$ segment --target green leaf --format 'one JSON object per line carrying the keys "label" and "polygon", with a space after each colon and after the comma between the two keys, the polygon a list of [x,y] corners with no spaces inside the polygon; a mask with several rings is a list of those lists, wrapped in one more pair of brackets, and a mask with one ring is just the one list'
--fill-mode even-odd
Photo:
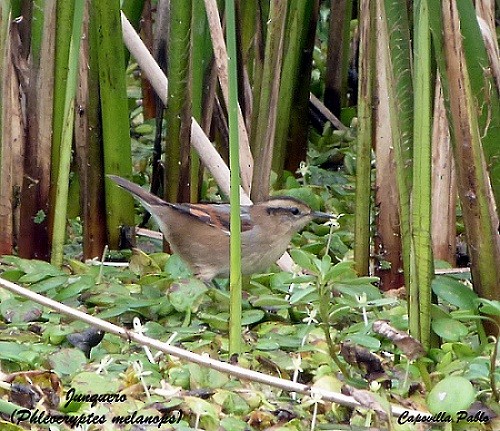
{"label": "green leaf", "polygon": [[42,314],[42,306],[32,301],[28,301],[26,300],[22,301],[15,298],[11,298],[4,301],[0,304],[0,312],[5,320],[6,321],[12,323],[19,323],[35,321],[39,319]]}
{"label": "green leaf", "polygon": [[49,356],[48,360],[52,370],[61,375],[71,375],[82,369],[87,362],[87,360],[84,354],[81,350],[77,349],[65,348],[67,349],[62,349],[55,353]]}
{"label": "green leaf", "polygon": [[225,374],[221,372],[198,365],[193,363],[188,365],[189,370],[191,379],[191,389],[198,388],[219,388],[225,385],[229,381],[229,377]]}
{"label": "green leaf", "polygon": [[340,284],[334,284],[335,291],[336,290],[355,299],[359,296],[366,295],[366,300],[371,301],[382,298],[382,295],[378,288],[370,284],[358,284],[355,278],[354,280],[344,281]]}
{"label": "green leaf", "polygon": [[432,290],[438,297],[452,305],[462,309],[476,310],[477,306],[475,302],[477,295],[471,288],[453,278],[444,276],[436,276],[432,283]]}
{"label": "green leaf", "polygon": [[223,390],[219,390],[213,396],[214,401],[222,407],[223,412],[227,414],[242,415],[249,413],[249,406],[242,397],[237,394],[233,392]]}
{"label": "green leaf", "polygon": [[244,421],[231,416],[226,416],[221,420],[220,424],[223,430],[228,431],[246,431],[248,428],[248,424]]}
{"label": "green leaf", "polygon": [[172,284],[169,290],[168,297],[173,307],[180,312],[185,312],[189,310],[193,311],[197,308],[204,293],[208,290],[205,284],[197,279],[192,278],[181,280]]}
{"label": "green leaf", "polygon": [[70,298],[75,297],[84,291],[88,290],[94,286],[95,286],[95,280],[92,276],[86,275],[81,275],[68,280],[69,284],[65,288],[60,290],[54,298],[55,300],[60,301],[64,301]]}
{"label": "green leaf", "polygon": [[445,412],[453,416],[454,416],[460,411],[466,410],[476,398],[476,393],[470,381],[461,376],[449,376],[437,383],[427,396],[427,405],[431,414],[437,414],[440,412]]}
{"label": "green leaf", "polygon": [[476,301],[481,312],[485,314],[500,316],[500,301],[494,300],[490,300],[483,298],[478,298]]}
{"label": "green leaf", "polygon": [[58,268],[44,261],[23,259],[15,256],[2,256],[2,262],[9,264],[18,268],[25,273],[18,281],[22,283],[34,283],[51,276],[55,276],[64,275],[65,273]]}
{"label": "green leaf", "polygon": [[242,326],[250,325],[258,322],[264,319],[265,315],[264,311],[260,310],[245,310],[242,314],[242,320],[241,322]]}
{"label": "green leaf", "polygon": [[1,278],[5,279],[5,280],[13,282],[17,282],[19,279],[24,273],[23,271],[16,269],[14,270],[8,270],[4,272],[1,273]]}
{"label": "green leaf", "polygon": [[96,393],[96,388],[99,388],[99,393],[118,393],[120,389],[121,384],[118,379],[111,379],[95,373],[96,372],[82,372],[75,375],[71,382],[71,388],[75,389],[76,392],[84,394],[91,394]]}
{"label": "green leaf", "polygon": [[69,277],[66,275],[59,275],[61,276],[56,276],[48,278],[33,284],[32,284],[29,289],[37,293],[43,293],[49,290],[57,288],[63,285],[67,282]]}
{"label": "green leaf", "polygon": [[5,360],[16,362],[25,362],[21,360],[21,355],[25,350],[29,349],[29,346],[21,344],[14,342],[10,342],[0,341],[0,359]]}
{"label": "green leaf", "polygon": [[265,339],[261,340],[258,340],[255,346],[255,349],[263,351],[272,351],[277,350],[281,347],[280,346],[277,342],[271,340]]}
{"label": "green leaf", "polygon": [[33,219],[36,224],[41,224],[46,219],[46,215],[44,211],[43,210],[39,210],[36,214],[34,218]]}
{"label": "green leaf", "polygon": [[311,188],[305,187],[298,187],[300,188],[295,188],[284,190],[285,195],[293,197],[302,201],[306,203],[309,207],[315,211],[319,211],[320,209],[321,199],[314,192]]}
{"label": "green leaf", "polygon": [[381,346],[380,340],[374,337],[368,335],[358,334],[351,334],[344,340],[346,341],[350,341],[357,345],[359,345],[367,348],[372,350],[376,350],[380,349],[380,344]]}
{"label": "green leaf", "polygon": [[178,254],[172,254],[168,259],[164,267],[164,272],[168,273],[173,279],[183,279],[188,278],[193,275],[192,272],[184,261],[180,257]]}
{"label": "green leaf", "polygon": [[290,305],[303,304],[307,304],[318,300],[319,296],[318,297],[317,286],[307,286],[309,287],[295,289],[290,299]]}
{"label": "green leaf", "polygon": [[296,264],[302,268],[307,269],[314,273],[317,273],[317,269],[313,262],[314,255],[307,253],[300,249],[290,249],[290,254]]}
{"label": "green leaf", "polygon": [[447,341],[460,341],[468,334],[468,330],[466,326],[460,322],[453,319],[447,318],[440,318],[442,319],[432,320],[432,328],[435,333]]}
{"label": "green leaf", "polygon": [[197,316],[201,321],[207,324],[214,330],[227,331],[229,326],[229,313],[224,312],[216,314],[202,313],[198,313]]}
{"label": "green leaf", "polygon": [[338,263],[331,268],[330,268],[325,277],[325,281],[329,281],[333,282],[345,279],[353,279],[357,277],[356,273],[353,266],[353,262],[349,261],[345,261]]}

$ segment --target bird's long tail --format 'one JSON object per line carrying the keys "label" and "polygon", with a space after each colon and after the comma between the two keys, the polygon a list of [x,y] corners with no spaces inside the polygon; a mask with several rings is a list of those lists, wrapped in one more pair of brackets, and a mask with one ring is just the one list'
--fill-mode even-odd
{"label": "bird's long tail", "polygon": [[121,177],[113,175],[107,175],[110,179],[129,192],[137,199],[141,202],[144,207],[150,212],[151,212],[150,208],[153,206],[158,206],[167,205],[169,204],[158,197],[150,193],[142,188],[138,185],[127,180]]}

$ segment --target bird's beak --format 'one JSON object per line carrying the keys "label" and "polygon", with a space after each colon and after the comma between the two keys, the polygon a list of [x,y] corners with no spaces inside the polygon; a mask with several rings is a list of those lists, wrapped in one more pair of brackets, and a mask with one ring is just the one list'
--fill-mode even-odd
{"label": "bird's beak", "polygon": [[310,214],[315,218],[313,219],[324,220],[329,220],[336,217],[335,216],[335,215],[322,212],[315,211]]}

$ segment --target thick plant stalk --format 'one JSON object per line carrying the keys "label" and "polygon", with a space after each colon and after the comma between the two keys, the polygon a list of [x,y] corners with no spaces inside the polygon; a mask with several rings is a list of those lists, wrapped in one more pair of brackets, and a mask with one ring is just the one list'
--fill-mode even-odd
{"label": "thick plant stalk", "polygon": [[433,165],[432,178],[432,234],[433,254],[435,259],[446,261],[455,267],[456,259],[456,215],[457,193],[455,171],[451,146],[448,121],[446,115],[442,89],[439,76],[436,83],[433,119],[432,152]]}
{"label": "thick plant stalk", "polygon": [[23,174],[22,168],[24,145],[26,137],[22,113],[20,88],[18,79],[12,59],[11,45],[14,44],[14,50],[16,49],[14,36],[9,38],[9,34],[14,31],[10,24],[9,11],[2,8],[2,25],[0,29],[4,43],[0,52],[2,56],[0,60],[2,64],[0,79],[1,79],[0,90],[0,114],[2,127],[0,129],[0,220],[0,254],[12,254],[16,233],[15,218],[19,219],[19,209],[15,207],[13,196],[14,191],[21,189]]}
{"label": "thick plant stalk", "polygon": [[[441,8],[433,10],[430,15],[434,46],[441,48],[437,53],[437,59],[451,126],[451,135],[457,172],[458,190],[462,208],[467,240],[471,259],[471,268],[474,290],[483,298],[500,300],[500,238],[497,230],[499,223],[482,147],[482,136],[478,122],[478,106],[475,105],[467,62],[464,53],[464,41],[461,31],[461,23],[456,1],[450,1],[442,4]],[[496,325],[488,328],[490,332],[497,332]]]}
{"label": "thick plant stalk", "polygon": [[[480,26],[480,22],[484,22],[476,17],[476,12],[471,1],[460,1],[456,3],[460,21],[460,30],[463,37],[463,49],[469,75],[472,95],[477,104],[477,119],[483,149],[489,172],[489,176],[494,195],[497,208],[500,207],[500,164],[496,162],[500,159],[500,117],[500,93],[498,85],[500,77],[496,74],[499,70],[498,47],[487,42],[487,39],[496,39],[496,33],[484,32],[488,26]],[[486,10],[481,8],[483,17],[490,21]],[[476,8],[480,7],[479,3],[485,3],[484,0],[476,2]],[[489,47],[489,52],[485,49]]]}
{"label": "thick plant stalk", "polygon": [[325,82],[325,93],[324,98],[326,107],[335,115],[340,117],[342,107],[346,106],[347,96],[347,81],[349,65],[350,27],[353,4],[352,0],[331,0],[330,13],[330,22]]}
{"label": "thick plant stalk", "polygon": [[[203,114],[211,109],[208,106],[211,102],[210,98],[212,95],[208,89],[210,85],[209,78],[211,67],[212,52],[213,52],[204,3],[196,0],[193,4],[192,29],[191,36],[191,58],[192,64],[197,65],[191,69],[192,83],[191,95],[192,101],[192,117],[202,124]],[[196,151],[192,148],[191,155],[191,195],[190,202],[198,202],[202,182],[200,158]]]}
{"label": "thick plant stalk", "polygon": [[360,124],[358,133],[356,175],[355,248],[354,246],[355,269],[359,275],[369,275],[370,234],[371,173],[372,125],[372,107],[373,93],[372,78],[375,54],[375,2],[367,0],[362,0],[360,4],[360,34],[359,73],[360,71],[358,106],[358,115]]}
{"label": "thick plant stalk", "polygon": [[65,104],[65,111],[59,154],[59,163],[58,176],[56,184],[54,219],[52,243],[51,263],[56,266],[61,266],[63,259],[63,250],[66,231],[66,224],[68,201],[68,192],[72,145],[73,137],[76,82],[78,74],[78,63],[80,43],[84,10],[84,0],[76,0],[75,3],[69,54],[68,59],[68,70],[65,95],[66,99]]}
{"label": "thick plant stalk", "polygon": [[[126,95],[124,51],[116,48],[122,45],[120,19],[119,0],[113,0],[109,2],[92,2],[91,20],[96,19],[100,97],[101,101],[103,144],[104,148],[104,174],[115,174],[127,177],[131,171],[131,151],[129,130],[128,105]],[[130,226],[134,225],[133,199],[130,195],[117,187],[110,181],[105,181],[105,188],[109,242],[110,247],[116,249],[119,245],[120,225]]]}
{"label": "thick plant stalk", "polygon": [[[205,0],[205,5],[211,36],[218,76],[224,99],[226,106],[229,106],[229,90],[228,77],[229,73],[227,61],[228,55],[224,41],[222,27],[218,12],[217,4],[216,0]],[[239,141],[240,148],[239,153],[240,160],[241,182],[242,186],[246,193],[249,194],[252,181],[253,168],[254,164],[252,155],[250,151],[250,147],[248,135],[245,123],[241,109],[238,103],[237,109],[238,119]]]}
{"label": "thick plant stalk", "polygon": [[254,152],[255,166],[251,195],[254,201],[260,201],[268,197],[270,186],[270,178],[274,145],[278,97],[281,78],[281,68],[283,49],[283,39],[288,3],[280,0],[271,0],[271,5],[269,15],[262,83],[259,100],[259,105],[254,116],[256,132],[252,131],[252,148]]}
{"label": "thick plant stalk", "polygon": [[242,350],[241,334],[242,292],[241,257],[241,227],[240,204],[240,167],[239,144],[241,111],[239,110],[238,97],[236,34],[236,24],[234,0],[226,0],[226,7],[228,55],[227,69],[228,73],[228,116],[229,126],[231,191],[230,224],[230,315],[229,338],[229,354],[240,354]]}
{"label": "thick plant stalk", "polygon": [[80,52],[78,86],[75,101],[79,109],[75,122],[75,159],[80,185],[80,192],[81,214],[83,229],[83,259],[91,259],[101,256],[107,242],[106,234],[107,230],[105,208],[104,196],[102,192],[104,188],[103,165],[103,149],[101,143],[101,131],[99,113],[99,75],[98,68],[96,31],[90,27],[97,23],[89,21],[89,3],[86,1],[86,11]]}
{"label": "thick plant stalk", "polygon": [[410,230],[410,195],[411,173],[412,127],[413,108],[411,71],[409,33],[407,25],[408,21],[405,17],[406,3],[402,1],[398,8],[395,1],[380,2],[380,7],[383,12],[383,18],[381,24],[385,29],[389,43],[383,46],[388,50],[389,60],[386,65],[388,82],[388,99],[390,126],[392,136],[395,165],[395,179],[397,186],[399,201],[399,214],[402,249],[403,272],[406,285],[409,286],[410,268],[410,249],[411,245]]}
{"label": "thick plant stalk", "polygon": [[[22,64],[19,72],[21,89],[26,102],[25,113],[31,113],[25,117],[27,140],[23,142],[25,146],[23,164],[24,163],[22,192],[20,194],[20,220],[24,220],[19,225],[18,251],[20,256],[31,258],[48,259],[50,251],[47,217],[49,206],[48,196],[50,172],[50,126],[53,61],[54,40],[53,33],[54,25],[50,21],[51,6],[55,6],[54,2],[49,2],[44,6],[37,2],[32,4],[34,11],[30,20],[25,21],[24,32],[21,22],[19,28],[22,45],[16,55],[16,65]],[[27,29],[29,24],[33,24],[29,58],[26,64],[21,56],[27,55],[28,39]],[[44,97],[48,97],[48,105],[43,105]],[[37,24],[31,23],[36,18]]]}
{"label": "thick plant stalk", "polygon": [[[52,162],[51,167],[51,184],[50,191],[51,201],[55,202],[55,195],[57,179],[59,174],[61,141],[63,127],[65,122],[67,85],[68,63],[71,40],[72,28],[74,14],[75,0],[70,0],[62,2],[57,2],[56,48],[55,55],[54,81],[58,85],[54,85],[53,96],[52,144],[51,153]],[[49,214],[50,225],[53,225],[54,215],[53,206]]]}
{"label": "thick plant stalk", "polygon": [[[28,258],[48,259],[50,254],[50,246],[49,225],[47,217],[50,207],[49,200],[51,157],[51,136],[53,76],[54,58],[55,12],[55,1],[51,0],[42,5],[38,2],[33,4],[34,13],[33,20],[37,20],[31,42],[30,54],[28,58],[29,70],[20,72],[30,78],[28,82],[22,78],[20,84],[26,98],[26,121],[27,139],[24,157],[24,177],[22,190],[20,194],[21,207],[20,212],[20,231],[18,243],[18,251],[20,256]],[[26,39],[21,39],[26,48]]]}
{"label": "thick plant stalk", "polygon": [[290,148],[291,141],[296,139],[298,133],[292,136],[292,131],[298,132],[297,128],[293,128],[293,116],[296,107],[300,104],[300,128],[307,132],[307,120],[308,91],[311,74],[307,67],[312,61],[305,61],[306,49],[312,50],[309,45],[311,39],[315,38],[317,5],[315,0],[291,0],[289,4],[289,9],[285,32],[287,36],[285,43],[282,72],[280,84],[276,123],[275,142],[273,156],[273,170],[281,180],[286,161],[300,157],[302,162],[305,158],[306,144],[299,149],[297,143],[295,148]]}
{"label": "thick plant stalk", "polygon": [[168,104],[165,111],[165,118],[167,127],[166,144],[164,157],[165,171],[164,198],[170,202],[183,202],[189,199],[190,195],[189,188],[189,154],[191,106],[189,66],[190,58],[191,26],[191,0],[170,0],[170,18],[168,52],[168,71],[167,75],[169,79],[168,96]]}
{"label": "thick plant stalk", "polygon": [[433,275],[433,260],[431,242],[431,111],[432,104],[431,71],[431,51],[429,21],[429,12],[427,0],[420,0],[415,3],[414,52],[414,92],[414,139],[419,145],[414,145],[413,170],[411,229],[411,265],[409,294],[409,322],[410,334],[421,342],[426,350],[430,348],[431,296],[431,282]]}
{"label": "thick plant stalk", "polygon": [[[299,62],[299,70],[297,71],[298,81],[295,86],[296,90],[291,108],[289,124],[287,132],[286,153],[284,157],[275,149],[273,156],[273,168],[278,175],[282,174],[284,170],[291,172],[296,172],[300,167],[300,163],[306,160],[309,134],[309,127],[305,127],[305,123],[309,125],[310,87],[313,65],[313,55],[316,39],[316,32],[320,9],[320,0],[308,0],[307,21],[300,37],[303,41],[301,45],[301,56]],[[276,139],[276,145],[280,146],[279,134]],[[279,125],[277,127],[277,134],[280,133],[279,127],[284,127]],[[281,112],[281,105],[277,112]],[[282,163],[280,157],[284,159]],[[285,117],[285,122],[288,121]]]}
{"label": "thick plant stalk", "polygon": [[[398,191],[395,175],[396,170],[391,117],[391,107],[386,103],[375,103],[373,107],[374,123],[374,130],[373,134],[375,151],[376,170],[375,187],[375,206],[378,210],[376,221],[377,234],[374,241],[374,254],[376,259],[375,274],[380,277],[382,290],[389,290],[399,288],[404,285],[404,278],[402,256],[401,250],[402,246]],[[386,48],[388,41],[387,28],[383,20],[376,20],[376,54],[374,84],[374,100],[383,101],[389,100],[389,87],[391,83],[388,77],[390,69],[387,65],[389,61],[389,52]],[[381,10],[383,4],[380,0],[377,4],[377,16],[382,15]],[[386,261],[390,265],[382,265]]]}

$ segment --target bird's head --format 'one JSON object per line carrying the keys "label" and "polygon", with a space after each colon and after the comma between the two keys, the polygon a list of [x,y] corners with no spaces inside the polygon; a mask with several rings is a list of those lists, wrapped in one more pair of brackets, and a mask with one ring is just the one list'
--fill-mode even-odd
{"label": "bird's head", "polygon": [[263,202],[258,203],[265,209],[266,215],[277,223],[282,223],[287,225],[294,230],[297,231],[306,225],[311,221],[315,219],[328,220],[334,216],[329,214],[312,210],[309,206],[302,201],[293,197],[283,196],[278,197],[273,197]]}

